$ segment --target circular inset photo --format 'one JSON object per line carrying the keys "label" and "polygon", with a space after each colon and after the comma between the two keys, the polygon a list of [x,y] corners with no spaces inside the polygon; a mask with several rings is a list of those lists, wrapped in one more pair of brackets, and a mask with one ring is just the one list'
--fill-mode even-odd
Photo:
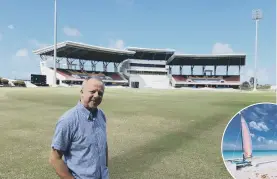
{"label": "circular inset photo", "polygon": [[223,160],[227,169],[234,179],[266,179],[277,178],[277,105],[273,103],[259,103],[247,107],[238,112],[229,122],[225,129],[222,139],[221,148]]}

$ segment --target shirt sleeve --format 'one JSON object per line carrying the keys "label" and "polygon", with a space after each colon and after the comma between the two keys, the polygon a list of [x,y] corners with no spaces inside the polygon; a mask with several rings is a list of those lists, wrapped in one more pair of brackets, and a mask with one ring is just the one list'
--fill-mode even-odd
{"label": "shirt sleeve", "polygon": [[107,120],[106,116],[103,111],[103,110],[100,110],[104,121],[106,124]]}
{"label": "shirt sleeve", "polygon": [[52,141],[51,147],[57,150],[59,150],[65,152],[67,151],[69,146],[71,142],[72,130],[72,126],[69,120],[67,119],[62,119],[57,122],[54,134]]}

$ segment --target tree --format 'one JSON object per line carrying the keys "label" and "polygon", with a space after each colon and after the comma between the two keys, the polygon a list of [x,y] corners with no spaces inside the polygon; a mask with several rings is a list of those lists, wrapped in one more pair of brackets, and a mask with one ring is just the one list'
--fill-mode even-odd
{"label": "tree", "polygon": [[[253,88],[254,86],[254,77],[251,77],[249,81],[250,84]],[[256,79],[256,83],[258,87],[258,79]]]}
{"label": "tree", "polygon": [[249,82],[247,81],[243,82],[241,85],[241,89],[250,89],[251,86]]}
{"label": "tree", "polygon": [[21,80],[16,80],[18,81],[14,81],[13,83],[15,86],[22,87],[26,87],[25,82]]}
{"label": "tree", "polygon": [[8,85],[9,84],[9,80],[5,79],[1,79],[2,84],[4,85]]}

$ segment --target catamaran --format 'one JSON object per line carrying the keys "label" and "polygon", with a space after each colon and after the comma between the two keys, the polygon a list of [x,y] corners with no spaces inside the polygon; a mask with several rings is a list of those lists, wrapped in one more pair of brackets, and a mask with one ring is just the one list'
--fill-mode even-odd
{"label": "catamaran", "polygon": [[250,131],[246,122],[244,118],[240,112],[241,120],[241,132],[240,130],[241,135],[242,147],[243,154],[242,155],[242,159],[231,160],[227,160],[231,162],[231,163],[236,165],[236,170],[243,168],[243,167],[252,166],[252,142],[251,138]]}

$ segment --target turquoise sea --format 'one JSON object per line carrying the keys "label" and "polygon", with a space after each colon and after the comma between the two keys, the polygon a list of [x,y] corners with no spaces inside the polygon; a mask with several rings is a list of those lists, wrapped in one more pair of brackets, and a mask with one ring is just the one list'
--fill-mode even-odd
{"label": "turquoise sea", "polygon": [[[242,158],[243,151],[236,151],[230,150],[226,150],[224,151],[223,152],[223,156],[224,160],[238,158]],[[277,150],[254,150],[253,153],[253,157],[258,156],[277,156]]]}

